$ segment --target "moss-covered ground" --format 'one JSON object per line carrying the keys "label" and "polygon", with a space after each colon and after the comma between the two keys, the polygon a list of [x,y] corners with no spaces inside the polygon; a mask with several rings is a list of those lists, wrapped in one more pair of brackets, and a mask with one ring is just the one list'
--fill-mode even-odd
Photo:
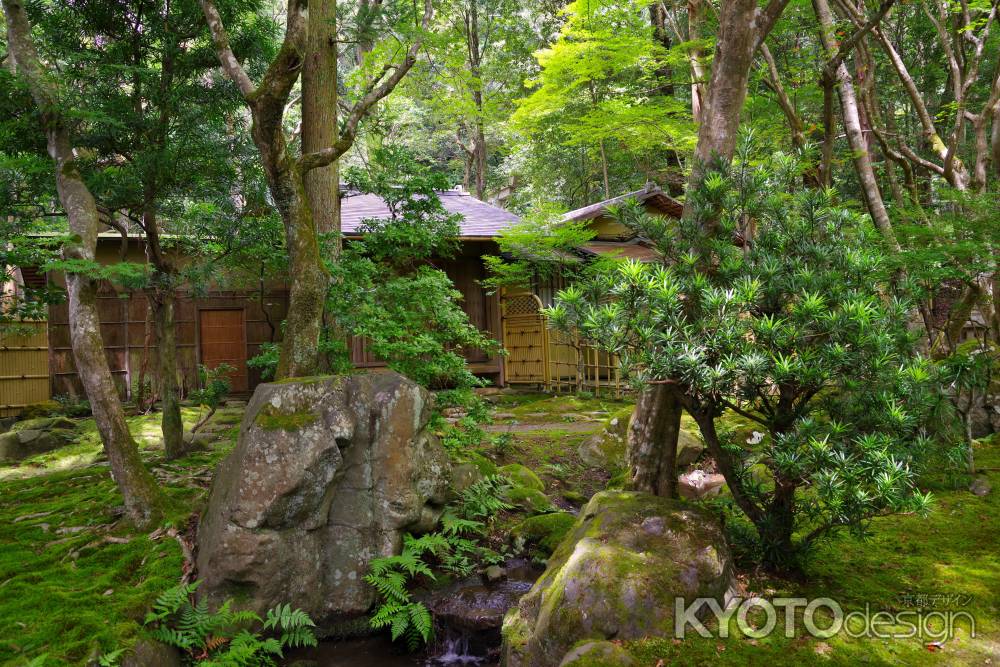
{"label": "moss-covered ground", "polygon": [[[131,416],[128,421],[145,460],[163,486],[167,499],[166,520],[158,531],[136,532],[122,518],[122,500],[111,477],[92,418],[77,425],[78,441],[68,447],[30,459],[17,466],[0,467],[0,665],[56,666],[85,664],[92,657],[128,644],[138,633],[142,619],[156,595],[178,583],[184,558],[174,532],[184,534],[191,514],[202,507],[216,462],[233,447],[242,409],[222,409],[208,425],[221,437],[210,449],[170,463],[163,460],[158,414]],[[198,418],[198,409],[186,408],[183,416],[187,428]]]}
{"label": "moss-covered ground", "polygon": [[[945,596],[939,607],[968,611],[975,617],[977,636],[972,639],[961,622],[958,636],[931,650],[919,639],[853,639],[842,634],[828,639],[775,635],[755,640],[741,636],[633,641],[622,645],[641,666],[677,665],[1000,665],[1000,438],[977,448],[978,466],[985,468],[995,490],[981,498],[943,477],[924,481],[938,499],[930,518],[896,517],[876,521],[867,541],[843,534],[821,546],[799,579],[777,579],[749,571],[740,574],[743,595],[833,598],[845,608],[902,611],[918,596]],[[178,582],[183,557],[177,541],[162,530],[151,535],[130,530],[120,516],[121,500],[112,482],[92,421],[79,423],[77,443],[0,471],[0,665],[21,666],[44,654],[43,665],[84,664],[90,655],[129,643],[139,632],[141,619],[155,595]],[[607,418],[623,411],[629,404],[603,398],[507,393],[491,397],[501,430],[509,433],[500,444],[484,443],[479,456],[485,466],[523,464],[541,478],[546,496],[563,509],[573,511],[609,482],[614,471],[586,467],[576,452],[583,440],[602,429]],[[129,423],[149,465],[163,485],[169,499],[167,526],[183,532],[191,514],[202,508],[214,467],[235,441],[241,410],[223,409],[212,421],[223,437],[207,451],[169,464],[162,459],[158,415],[131,417]],[[549,522],[563,530],[570,524],[566,515],[532,520],[519,513],[504,530],[528,520],[519,530],[532,540],[546,541]],[[198,417],[196,409],[183,413],[188,426]],[[518,432],[519,423],[541,427]]]}
{"label": "moss-covered ground", "polygon": [[[889,517],[876,521],[867,540],[843,534],[821,545],[808,563],[803,577],[780,579],[753,572],[740,572],[742,596],[832,598],[847,611],[862,610],[899,612],[912,610],[922,597],[937,609],[969,612],[976,620],[976,638],[970,637],[964,615],[958,623],[956,636],[936,646],[934,637],[902,639],[852,638],[842,633],[827,640],[803,636],[800,610],[797,636],[786,638],[779,632],[758,640],[733,632],[729,638],[703,638],[689,632],[687,638],[635,641],[622,644],[639,665],[759,665],[770,667],[785,665],[1000,665],[1000,441],[1000,436],[977,446],[977,465],[985,469],[994,491],[982,498],[968,492],[968,480],[935,473],[921,484],[938,498],[934,511],[927,519],[914,516]],[[522,394],[494,398],[500,424],[545,426],[521,432],[511,428],[511,440],[501,452],[484,452],[499,464],[520,463],[535,471],[545,484],[545,492],[557,503],[571,510],[607,483],[614,471],[594,471],[583,464],[575,452],[582,441],[603,427],[603,420],[622,411],[628,403],[592,398]],[[746,440],[754,424],[738,418],[726,420],[737,441]],[[594,419],[592,431],[566,431],[564,424]],[[750,613],[751,622],[763,622],[760,614]],[[698,431],[687,416],[683,427]],[[940,623],[932,616],[932,631]]]}

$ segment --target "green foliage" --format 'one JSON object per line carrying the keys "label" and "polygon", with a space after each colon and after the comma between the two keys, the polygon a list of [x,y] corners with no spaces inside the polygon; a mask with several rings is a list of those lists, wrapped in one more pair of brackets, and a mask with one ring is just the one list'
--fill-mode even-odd
{"label": "green foliage", "polygon": [[[773,567],[788,566],[822,537],[840,527],[863,533],[873,516],[929,510],[931,497],[917,489],[916,476],[934,445],[926,421],[939,400],[933,366],[914,352],[914,335],[905,327],[911,303],[889,284],[884,257],[864,218],[834,203],[833,192],[795,188],[795,162],[779,154],[759,164],[752,159],[752,139],[747,138],[733,167],[709,173],[701,190],[691,193],[695,212],[676,232],[650,233],[650,229],[671,224],[651,218],[636,207],[621,209],[619,221],[656,239],[663,263],[625,262],[586,283],[563,291],[548,316],[555,327],[580,331],[595,344],[617,354],[637,384],[668,380],[701,428],[712,455],[720,464],[738,507],[754,525],[762,541],[764,560]],[[716,431],[715,421],[728,409],[755,421],[767,435],[758,445],[732,441]],[[749,473],[756,463],[767,467],[774,481],[762,484]],[[732,238],[748,239],[741,247]]]}
{"label": "green foliage", "polygon": [[446,184],[441,176],[419,165],[404,151],[387,149],[375,152],[369,172],[352,171],[349,176],[362,192],[374,194],[387,203],[392,217],[363,221],[364,239],[347,244],[338,260],[327,265],[333,279],[326,305],[338,333],[364,338],[371,353],[399,372],[426,386],[474,386],[480,383],[467,369],[461,351],[478,349],[495,352],[498,346],[472,325],[458,303],[462,297],[445,273],[428,264],[433,258],[452,255],[458,230],[456,217],[445,211],[436,192]]}
{"label": "green foliage", "polygon": [[189,393],[189,398],[198,405],[207,407],[214,411],[222,402],[231,390],[231,383],[228,377],[237,370],[229,364],[223,363],[211,369],[199,364],[199,372],[200,388]]}
{"label": "green foliage", "polygon": [[[562,9],[565,18],[558,35],[550,45],[536,52],[539,73],[525,82],[532,94],[520,100],[509,121],[520,140],[515,158],[520,171],[530,174],[528,196],[535,201],[557,200],[572,208],[642,186],[645,176],[635,168],[638,161],[659,174],[670,169],[670,151],[691,151],[696,136],[688,105],[682,97],[663,93],[662,86],[670,87],[670,72],[686,67],[686,44],[668,48],[654,36],[648,14],[649,4],[635,0],[616,2],[608,0],[575,0]],[[609,192],[604,189],[604,171],[608,172]]]}
{"label": "green foliage", "polygon": [[[35,287],[24,284],[21,267],[39,269],[55,258],[58,244],[58,237],[38,236],[46,229],[41,224],[13,215],[7,215],[0,223],[0,239],[5,239],[0,245],[0,334],[18,334],[17,324],[23,320],[41,320],[47,318],[47,309],[50,304],[59,303],[65,299],[64,290],[53,286]],[[4,174],[2,155],[0,155],[0,175]],[[0,203],[4,196],[0,191]]]}
{"label": "green foliage", "polygon": [[[151,638],[184,651],[191,660],[207,667],[231,667],[235,666],[266,667],[277,665],[276,658],[282,658],[285,647],[316,646],[317,641],[313,631],[314,624],[305,612],[286,605],[280,605],[268,611],[264,620],[252,611],[232,610],[232,600],[227,600],[215,611],[210,611],[206,600],[194,601],[195,592],[200,582],[182,584],[166,591],[157,598],[144,620]],[[264,632],[275,635],[264,637],[250,629],[259,623]]]}
{"label": "green foliage", "polygon": [[71,417],[85,417],[90,416],[92,412],[89,400],[69,394],[60,394],[53,397],[53,400],[59,404],[61,414]]}
{"label": "green foliage", "polygon": [[399,555],[372,559],[365,580],[378,591],[380,602],[369,622],[374,629],[389,628],[393,641],[404,640],[411,652],[430,641],[433,631],[433,621],[429,612],[423,604],[412,599],[409,587],[421,580],[435,580],[434,568],[463,577],[470,576],[478,566],[502,562],[505,556],[481,545],[479,541],[486,535],[488,521],[498,512],[512,508],[501,499],[510,484],[504,477],[492,476],[482,479],[465,490],[456,507],[447,507],[442,517],[441,530],[416,537],[406,534],[402,551]]}

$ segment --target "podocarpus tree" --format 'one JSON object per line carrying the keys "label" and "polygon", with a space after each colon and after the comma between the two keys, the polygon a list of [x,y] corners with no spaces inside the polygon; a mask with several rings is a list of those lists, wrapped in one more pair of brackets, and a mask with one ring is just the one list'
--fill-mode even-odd
{"label": "podocarpus tree", "polygon": [[[410,41],[399,46],[401,57],[387,48],[366,51],[358,96],[341,126],[324,132],[310,126],[316,123],[327,126],[337,118],[320,104],[309,106],[317,113],[302,116],[303,138],[314,130],[319,137],[335,137],[331,144],[296,155],[284,118],[294,86],[304,68],[318,67],[317,59],[328,65],[336,60],[325,50],[334,35],[328,24],[336,15],[336,0],[319,0],[308,5],[304,0],[288,0],[283,44],[256,86],[232,48],[220,11],[212,0],[200,0],[221,66],[240,91],[252,118],[251,134],[259,151],[273,201],[284,222],[290,277],[289,305],[277,374],[279,378],[313,374],[319,367],[319,347],[324,301],[330,277],[323,264],[315,211],[309,192],[330,186],[333,176],[328,172],[323,178],[306,180],[310,172],[333,164],[353,145],[361,122],[378,102],[387,96],[413,66],[433,14],[432,0],[425,0],[421,10],[402,2],[398,8],[405,18],[400,24]],[[377,7],[369,9],[359,34],[369,36],[374,17],[386,8]],[[309,38],[319,31],[324,35],[320,40]],[[335,221],[332,229],[322,230],[340,234]],[[323,45],[324,53],[316,53],[317,44]]]}
{"label": "podocarpus tree", "polygon": [[[677,401],[697,421],[708,449],[727,482],[736,507],[756,529],[766,567],[789,568],[814,541],[842,527],[861,532],[873,517],[927,509],[931,499],[916,488],[916,474],[933,444],[923,426],[937,399],[931,365],[913,352],[914,335],[905,326],[908,302],[891,294],[884,256],[865,219],[834,205],[830,191],[808,190],[790,194],[799,172],[780,160],[777,172],[741,159],[732,169],[708,173],[701,188],[688,194],[693,216],[678,226],[635,209],[622,212],[621,221],[646,231],[660,227],[658,246],[666,261],[662,264],[622,263],[615,270],[595,278],[596,285],[561,292],[549,316],[556,326],[577,328],[599,346],[617,354],[640,385],[669,387]],[[758,425],[764,437],[736,443],[720,425],[720,418],[731,411]],[[720,235],[704,234],[704,220],[710,216]]]}
{"label": "podocarpus tree", "polygon": [[[688,181],[688,190],[700,187],[707,164],[730,161],[735,149],[742,110],[746,99],[750,73],[756,51],[763,43],[788,4],[788,0],[771,0],[763,8],[754,0],[735,0],[723,4],[720,9],[717,36],[705,106],[700,112],[698,134],[694,158]],[[641,394],[629,426],[628,449],[632,453],[630,475],[634,489],[659,493],[674,489],[674,462],[682,410],[670,386],[656,385]],[[709,217],[702,220],[706,234],[713,235],[717,232],[715,221]],[[689,201],[685,206],[684,216],[690,218],[692,212]]]}
{"label": "podocarpus tree", "polygon": [[[96,281],[85,272],[68,272],[66,277],[71,341],[77,369],[89,400],[114,477],[123,496],[128,515],[138,526],[149,526],[160,517],[161,494],[152,476],[145,468],[127,426],[124,413],[104,352],[96,303]],[[24,4],[19,0],[3,0],[8,47],[16,73],[27,85],[38,109],[49,153],[55,164],[56,185],[72,236],[63,248],[64,258],[91,265],[95,258],[99,220],[96,202],[81,174],[70,131],[70,111],[59,96],[56,73],[44,66],[33,41],[31,28]]]}

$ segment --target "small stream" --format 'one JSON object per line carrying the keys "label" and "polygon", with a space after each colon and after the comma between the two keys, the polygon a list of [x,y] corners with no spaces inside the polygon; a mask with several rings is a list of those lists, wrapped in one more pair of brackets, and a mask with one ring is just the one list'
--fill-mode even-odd
{"label": "small stream", "polygon": [[504,614],[530,589],[542,570],[528,561],[517,560],[506,563],[506,577],[490,583],[477,575],[416,596],[430,609],[435,618],[436,636],[431,646],[421,653],[408,654],[401,645],[393,644],[386,635],[337,641],[321,642],[319,647],[289,652],[285,665],[303,664],[318,667],[459,667],[463,666],[494,667],[499,664],[500,628]]}

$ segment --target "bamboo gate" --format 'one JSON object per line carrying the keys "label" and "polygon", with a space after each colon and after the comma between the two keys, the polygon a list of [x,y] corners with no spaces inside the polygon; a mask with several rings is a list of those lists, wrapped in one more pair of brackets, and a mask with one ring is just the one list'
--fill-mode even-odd
{"label": "bamboo gate", "polygon": [[579,337],[550,329],[542,310],[542,300],[533,293],[525,291],[504,292],[501,299],[502,329],[502,344],[507,353],[505,360],[505,382],[509,384],[534,385],[552,393],[589,391],[597,395],[610,395],[619,398],[627,389],[627,384],[623,382],[617,357],[594,347]]}

